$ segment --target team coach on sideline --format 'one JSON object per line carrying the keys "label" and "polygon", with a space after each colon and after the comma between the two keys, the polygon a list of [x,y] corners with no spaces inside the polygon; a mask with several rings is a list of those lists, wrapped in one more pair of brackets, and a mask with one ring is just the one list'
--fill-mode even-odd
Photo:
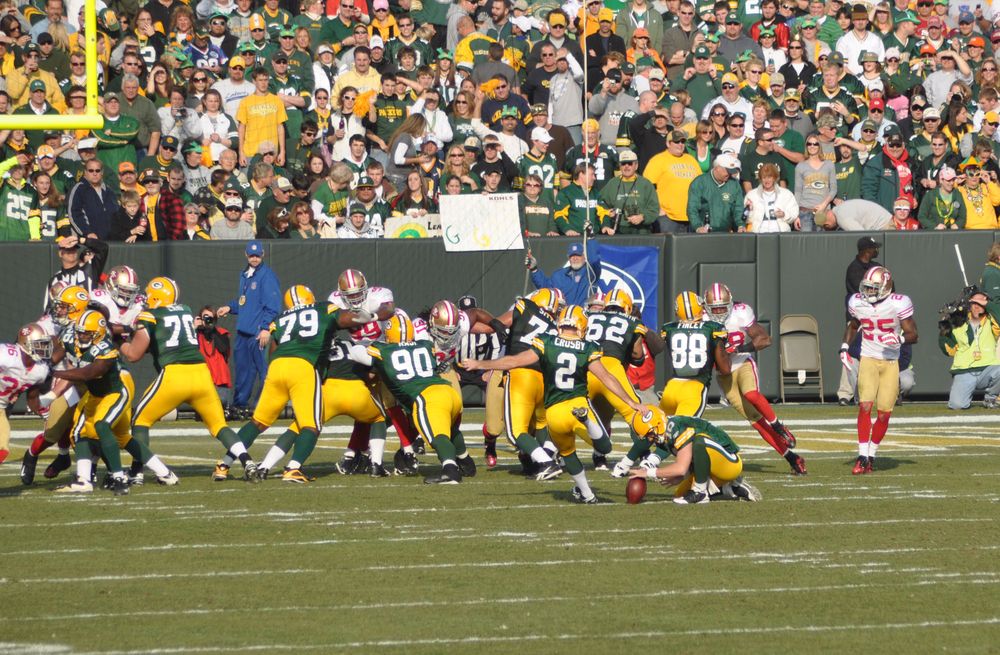
{"label": "team coach on sideline", "polygon": [[277,275],[263,262],[264,248],[259,240],[248,241],[245,252],[248,264],[240,276],[239,298],[219,307],[216,315],[220,318],[232,313],[237,316],[236,337],[234,350],[235,374],[234,394],[232,403],[233,413],[238,413],[244,418],[249,418],[251,397],[257,378],[263,383],[266,372],[264,349],[269,339],[269,325],[281,311],[281,294]]}
{"label": "team coach on sideline", "polygon": [[[556,288],[562,291],[567,304],[585,307],[591,291],[591,279],[593,279],[595,289],[601,273],[601,264],[599,252],[599,245],[596,240],[590,239],[587,243],[587,255],[585,259],[583,245],[579,243],[570,244],[567,252],[569,264],[547,276],[537,266],[537,262],[529,250],[524,263],[531,274],[531,280],[537,289]],[[592,272],[588,275],[588,263]]]}

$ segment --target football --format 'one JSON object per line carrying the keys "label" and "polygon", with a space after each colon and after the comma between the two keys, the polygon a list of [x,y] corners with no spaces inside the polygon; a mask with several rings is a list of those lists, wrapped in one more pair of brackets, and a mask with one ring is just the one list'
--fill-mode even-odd
{"label": "football", "polygon": [[626,490],[626,499],[629,504],[637,504],[641,502],[645,495],[647,490],[647,483],[645,478],[638,477],[629,479]]}

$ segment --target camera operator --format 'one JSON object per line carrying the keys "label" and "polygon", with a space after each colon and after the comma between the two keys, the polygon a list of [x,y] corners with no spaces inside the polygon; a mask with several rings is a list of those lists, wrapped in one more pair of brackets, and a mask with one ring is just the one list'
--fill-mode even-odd
{"label": "camera operator", "polygon": [[942,309],[939,324],[939,346],[944,353],[953,359],[951,370],[953,379],[948,402],[949,409],[965,409],[970,408],[974,392],[981,390],[985,392],[984,406],[991,409],[997,406],[997,396],[1000,391],[1000,361],[996,355],[997,340],[1000,335],[1000,304],[990,301],[987,295],[975,287],[968,287],[960,300],[948,304]]}
{"label": "camera operator", "polygon": [[199,311],[194,320],[199,346],[207,364],[223,405],[228,406],[231,399],[231,375],[228,363],[231,351],[229,334],[227,330],[218,326],[215,308],[207,304]]}

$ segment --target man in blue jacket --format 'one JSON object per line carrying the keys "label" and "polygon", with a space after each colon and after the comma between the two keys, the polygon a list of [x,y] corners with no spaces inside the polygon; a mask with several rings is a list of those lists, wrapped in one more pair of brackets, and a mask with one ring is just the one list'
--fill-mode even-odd
{"label": "man in blue jacket", "polygon": [[238,316],[234,351],[235,371],[234,395],[232,405],[233,414],[243,418],[250,418],[250,400],[257,378],[262,384],[266,373],[264,349],[269,339],[269,325],[281,311],[281,297],[278,277],[263,261],[264,249],[260,240],[249,241],[246,247],[247,266],[241,274],[239,295],[237,299],[219,307],[217,314],[219,318],[231,314]]}
{"label": "man in blue jacket", "polygon": [[[568,304],[585,306],[591,291],[591,278],[595,284],[600,279],[601,267],[598,242],[592,239],[587,242],[587,254],[585,259],[583,244],[573,243],[568,250],[569,265],[553,272],[552,276],[546,276],[537,266],[537,261],[528,250],[525,264],[531,273],[531,280],[536,288],[556,288],[562,291]],[[592,276],[588,276],[588,261]]]}

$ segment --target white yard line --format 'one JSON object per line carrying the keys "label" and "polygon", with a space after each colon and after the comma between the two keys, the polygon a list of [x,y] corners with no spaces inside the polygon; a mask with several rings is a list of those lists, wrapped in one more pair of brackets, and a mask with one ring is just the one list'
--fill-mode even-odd
{"label": "white yard line", "polygon": [[284,570],[228,571],[177,573],[155,573],[103,575],[57,578],[0,578],[0,584],[8,585],[17,584],[71,583],[111,581],[116,582],[127,582],[151,580],[186,578],[221,577],[238,577],[245,576],[325,573],[325,570],[317,569],[288,569]]}

